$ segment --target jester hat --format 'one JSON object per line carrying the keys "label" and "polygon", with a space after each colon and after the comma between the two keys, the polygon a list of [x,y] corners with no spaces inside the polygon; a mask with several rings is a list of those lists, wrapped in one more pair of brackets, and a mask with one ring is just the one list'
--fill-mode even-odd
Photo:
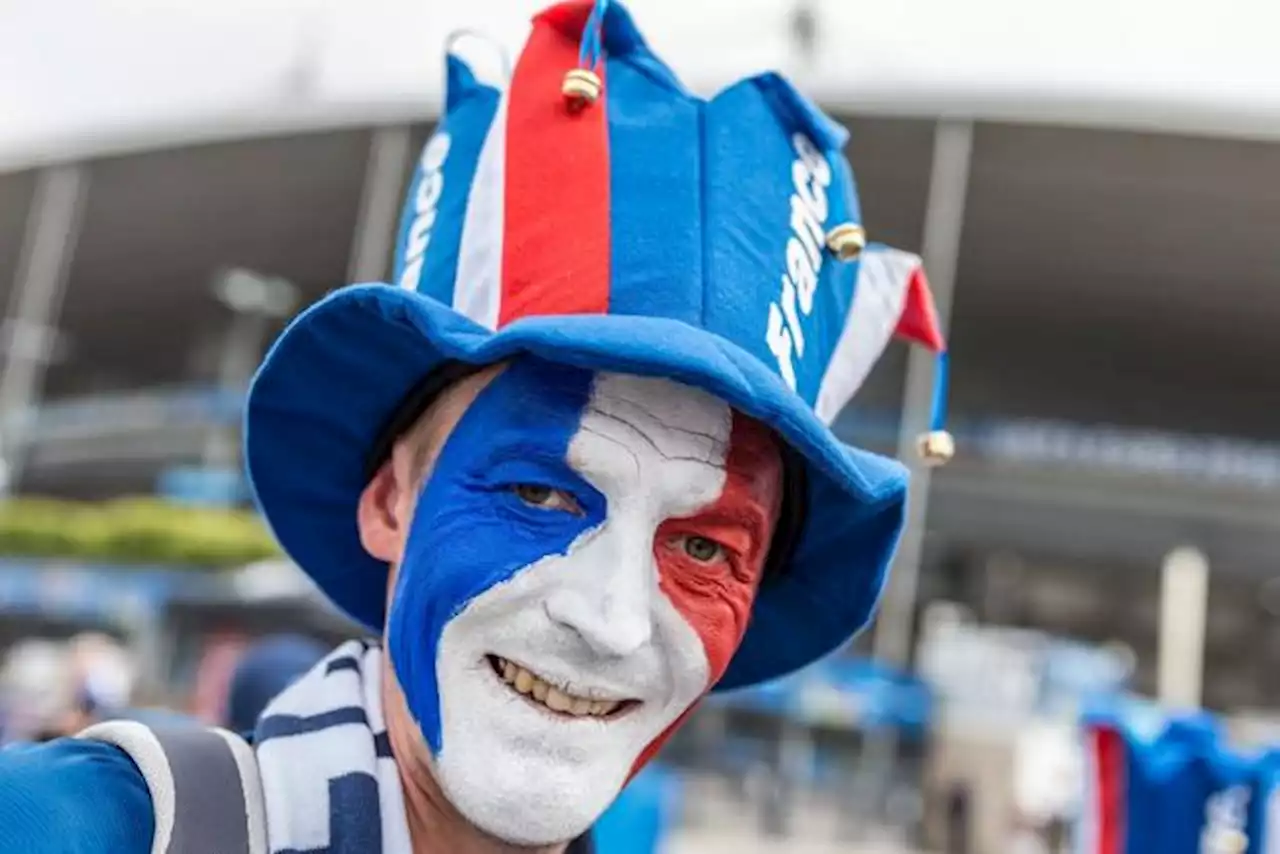
{"label": "jester hat", "polygon": [[387,566],[363,552],[356,527],[356,506],[378,452],[407,409],[414,415],[459,367],[491,364],[523,354],[591,370],[662,377],[705,390],[777,431],[789,459],[784,519],[745,637],[718,689],[739,688],[788,673],[838,648],[868,621],[877,599],[902,525],[907,472],[898,462],[839,443],[829,427],[895,333],[943,350],[918,257],[865,242],[852,171],[841,153],[847,134],[775,73],[751,77],[706,100],[693,96],[650,50],[621,4],[574,0],[539,13],[509,81],[501,88],[483,83],[460,58],[448,57],[444,117],[422,153],[406,199],[393,283],[342,287],[295,318],[270,350],[249,391],[245,457],[256,499],[280,543],[338,606],[372,630],[384,625]]}

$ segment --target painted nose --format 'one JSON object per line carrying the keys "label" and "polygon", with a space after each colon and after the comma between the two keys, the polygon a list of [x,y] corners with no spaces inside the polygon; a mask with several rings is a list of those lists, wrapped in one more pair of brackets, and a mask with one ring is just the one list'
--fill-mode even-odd
{"label": "painted nose", "polygon": [[552,620],[575,631],[597,655],[604,657],[624,657],[634,653],[646,645],[652,636],[651,597],[654,569],[651,558],[637,559],[633,556],[628,560],[597,561],[585,560],[578,578],[553,591],[546,600],[545,609]]}

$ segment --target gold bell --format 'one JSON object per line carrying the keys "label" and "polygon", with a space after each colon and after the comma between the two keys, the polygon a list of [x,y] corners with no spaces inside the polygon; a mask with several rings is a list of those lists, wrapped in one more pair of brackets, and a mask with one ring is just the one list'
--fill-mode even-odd
{"label": "gold bell", "polygon": [[594,71],[584,68],[574,68],[566,73],[562,83],[562,93],[570,110],[577,111],[598,100],[602,90],[603,84],[601,78]]}
{"label": "gold bell", "polygon": [[836,256],[839,261],[846,262],[856,259],[866,246],[866,233],[862,227],[852,223],[844,223],[834,227],[826,234],[826,244],[830,251]]}
{"label": "gold bell", "polygon": [[924,434],[918,439],[918,451],[924,464],[930,466],[943,466],[955,456],[955,443],[951,434],[944,430],[935,430]]}

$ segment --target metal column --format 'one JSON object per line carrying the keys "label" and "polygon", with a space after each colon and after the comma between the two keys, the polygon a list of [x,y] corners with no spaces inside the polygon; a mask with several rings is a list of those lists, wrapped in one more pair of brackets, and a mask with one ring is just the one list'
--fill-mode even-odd
{"label": "metal column", "polygon": [[[898,444],[898,456],[912,468],[904,530],[874,628],[874,656],[890,666],[905,667],[911,660],[915,610],[931,471],[920,462],[916,446],[918,438],[929,426],[935,366],[934,354],[916,346],[909,354]],[[972,148],[973,124],[967,120],[942,120],[936,125],[932,167],[924,228],[922,256],[936,304],[941,331],[947,334],[962,230]],[[898,745],[897,731],[887,726],[867,737],[855,793],[859,807],[868,807],[878,813],[890,782]],[[858,810],[847,813],[855,821]]]}
{"label": "metal column", "polygon": [[1179,709],[1193,709],[1201,707],[1205,634],[1210,572],[1208,560],[1202,552],[1192,546],[1173,549],[1164,559],[1161,577],[1157,694],[1161,703],[1168,707]]}
{"label": "metal column", "polygon": [[[214,294],[230,311],[232,315],[220,357],[217,382],[219,390],[228,395],[244,395],[267,346],[272,326],[287,317],[297,308],[298,296],[296,287],[286,280],[262,275],[249,270],[237,268],[219,273],[214,282]],[[241,435],[239,425],[229,426],[215,420],[207,431],[201,457],[204,468],[211,472],[237,472],[240,467]]]}
{"label": "metal column", "polygon": [[410,163],[410,130],[408,126],[382,127],[374,131],[371,141],[356,228],[349,260],[348,282],[355,283],[381,281],[386,278],[393,248],[402,195]]}
{"label": "metal column", "polygon": [[28,419],[41,393],[54,342],[54,325],[61,311],[70,264],[80,232],[88,179],[86,169],[78,163],[45,168],[38,177],[6,320],[9,346],[0,379],[0,496],[12,493],[21,477],[29,442]]}
{"label": "metal column", "polygon": [[[898,444],[898,457],[911,466],[912,474],[908,496],[905,528],[875,627],[874,648],[877,659],[902,667],[910,661],[913,623],[931,470],[920,463],[916,445],[918,437],[928,429],[936,358],[923,348],[915,347],[910,353],[904,388],[904,398]],[[922,257],[933,294],[942,333],[948,332],[967,191],[972,145],[973,126],[971,121],[942,120],[936,127],[932,172],[924,227]]]}

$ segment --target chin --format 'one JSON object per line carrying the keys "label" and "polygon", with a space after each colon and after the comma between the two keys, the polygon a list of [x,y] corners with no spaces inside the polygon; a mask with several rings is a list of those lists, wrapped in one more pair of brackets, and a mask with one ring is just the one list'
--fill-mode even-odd
{"label": "chin", "polygon": [[567,842],[585,833],[609,806],[626,783],[638,756],[674,717],[665,702],[637,700],[597,715],[555,711],[502,677],[503,668],[492,657],[445,631],[438,670],[441,702],[441,749],[434,759],[434,771],[443,792],[464,817],[480,829],[507,842],[529,846]]}
{"label": "chin", "polygon": [[436,765],[440,786],[455,808],[472,824],[489,835],[509,843],[522,846],[542,846],[569,842],[587,832],[611,804],[626,782],[627,770],[620,774],[611,769],[591,768],[571,773],[548,763],[503,762],[501,767],[466,762],[450,763],[445,750]]}
{"label": "chin", "polygon": [[[528,653],[522,667],[492,651],[505,644],[490,631],[475,632],[463,615],[444,630],[437,662],[441,732],[440,749],[434,758],[434,770],[441,789],[463,816],[486,833],[513,844],[532,846],[568,842],[589,830],[626,785],[639,758],[701,694],[706,674],[699,670],[672,681],[664,668],[625,664],[616,669],[591,667],[575,672],[564,655]],[[550,685],[584,685],[593,698],[581,697],[568,709],[545,689]],[[520,615],[504,623],[526,641],[539,635]],[[543,677],[530,688],[528,676],[518,677],[520,669]],[[632,676],[636,671],[664,674],[651,680]]]}

